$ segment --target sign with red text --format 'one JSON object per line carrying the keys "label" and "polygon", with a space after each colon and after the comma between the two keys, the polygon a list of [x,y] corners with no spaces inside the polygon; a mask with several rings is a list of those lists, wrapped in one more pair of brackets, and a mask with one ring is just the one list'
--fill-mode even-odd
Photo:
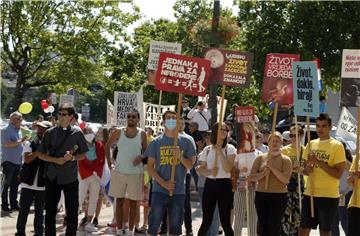
{"label": "sign with red text", "polygon": [[341,77],[344,78],[360,78],[360,50],[350,49],[345,49],[343,50],[342,61],[342,66]]}
{"label": "sign with red text", "polygon": [[249,122],[255,121],[255,108],[253,107],[248,106],[246,107],[237,107],[235,110],[235,112],[236,122],[240,123]]}
{"label": "sign with red text", "polygon": [[288,105],[293,104],[293,81],[292,62],[300,60],[300,55],[294,54],[281,54],[271,53],[267,54],[266,63],[264,73],[264,77],[262,89],[262,97],[264,101],[269,102],[275,102],[281,105]]}
{"label": "sign with red text", "polygon": [[156,78],[156,89],[165,91],[169,92],[180,93],[196,96],[205,96],[206,92],[206,88],[208,83],[208,79],[210,71],[210,61],[205,59],[189,57],[180,55],[165,53],[160,52],[160,54]]}

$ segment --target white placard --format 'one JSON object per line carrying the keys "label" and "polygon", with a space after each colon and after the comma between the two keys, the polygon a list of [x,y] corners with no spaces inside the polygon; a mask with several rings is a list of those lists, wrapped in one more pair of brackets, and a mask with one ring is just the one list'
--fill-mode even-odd
{"label": "white placard", "polygon": [[345,49],[343,50],[342,59],[342,64],[341,77],[344,78],[360,78],[360,50],[356,49]]}
{"label": "white placard", "polygon": [[148,61],[148,69],[151,70],[156,70],[159,58],[159,56],[160,52],[164,52],[176,54],[181,54],[181,51],[182,45],[178,43],[167,42],[161,41],[154,41],[154,40],[150,42],[149,56]]}
{"label": "white placard", "polygon": [[349,110],[345,107],[343,107],[338,123],[337,129],[336,131],[336,135],[345,138],[343,139],[354,141],[352,142],[356,143],[356,137],[357,121],[352,115]]}
{"label": "white placard", "polygon": [[158,119],[158,108],[159,108],[158,104],[153,104],[144,102],[143,105],[143,107],[145,115],[144,119],[145,121],[145,127],[151,127],[155,132],[157,128],[159,123],[160,123],[159,127],[159,131],[163,133],[164,129],[161,125],[162,119],[162,115],[165,111],[170,110],[175,111],[175,105],[161,105],[160,108],[160,116]]}
{"label": "white placard", "polygon": [[60,97],[59,106],[60,106],[65,103],[67,103],[71,105],[72,106],[74,106],[74,95],[61,94]]}

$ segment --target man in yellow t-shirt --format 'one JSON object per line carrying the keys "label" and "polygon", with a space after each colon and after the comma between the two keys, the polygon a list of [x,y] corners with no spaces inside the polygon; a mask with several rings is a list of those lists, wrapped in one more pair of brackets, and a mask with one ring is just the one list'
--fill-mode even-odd
{"label": "man in yellow t-shirt", "polygon": [[[356,194],[353,193],[350,200],[349,204],[348,213],[348,235],[352,236],[359,235],[360,235],[360,226],[359,222],[360,216],[360,183],[359,179],[360,175],[360,171],[358,170],[355,171],[355,158],[354,156],[352,165],[350,169],[351,174],[348,179],[348,184],[352,185],[355,192],[355,182],[356,184]],[[355,195],[356,197],[358,199],[355,199]],[[359,161],[359,165],[360,167],[360,163]]]}
{"label": "man in yellow t-shirt", "polygon": [[[300,230],[300,236],[309,236],[311,229],[316,229],[319,224],[320,236],[330,236],[331,232],[331,225],[337,210],[339,197],[339,180],[345,167],[345,152],[342,143],[330,137],[331,123],[331,118],[326,114],[322,113],[316,120],[316,131],[319,138],[311,141],[310,149],[308,143],[303,154],[303,157],[305,161],[305,168],[304,173],[309,176],[305,189],[302,207]],[[312,195],[314,199],[314,217],[311,217],[310,197],[311,193],[310,188],[310,184],[312,184]]]}

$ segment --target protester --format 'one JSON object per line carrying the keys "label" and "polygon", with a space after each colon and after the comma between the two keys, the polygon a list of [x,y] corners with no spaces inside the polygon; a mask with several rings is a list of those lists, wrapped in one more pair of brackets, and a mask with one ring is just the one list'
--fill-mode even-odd
{"label": "protester", "polygon": [[283,146],[287,146],[287,145],[291,144],[292,141],[290,137],[290,131],[286,130],[282,132],[283,144]]}
{"label": "protester", "polygon": [[344,171],[340,179],[340,190],[339,188],[340,194],[338,208],[332,225],[331,232],[331,236],[340,236],[339,222],[340,224],[341,222],[342,229],[346,236],[348,235],[348,204],[350,200],[352,193],[352,189],[350,185],[348,184],[346,180],[347,180],[350,174],[349,172],[353,158],[352,157],[351,152],[347,147],[345,142],[338,139],[342,144],[345,150],[345,152],[346,162]]}
{"label": "protester", "polygon": [[[203,196],[202,199],[202,204],[203,216],[202,223],[198,232],[198,236],[205,236],[210,228],[212,221],[216,204],[218,204],[220,220],[226,236],[230,236],[234,235],[233,228],[232,230],[230,219],[233,198],[232,196],[231,173],[235,157],[236,151],[235,147],[227,143],[228,131],[226,124],[222,124],[220,138],[221,143],[217,144],[218,123],[216,123],[212,126],[210,139],[212,145],[206,147],[199,158],[200,164],[199,172],[207,177],[205,183]],[[215,167],[216,155],[218,155],[218,161]]]}
{"label": "protester", "polygon": [[67,216],[67,222],[66,235],[71,236],[76,235],[78,219],[79,192],[77,187],[79,187],[77,161],[81,160],[85,158],[85,154],[88,150],[85,138],[81,130],[70,125],[70,122],[76,112],[71,105],[64,103],[59,107],[59,125],[46,131],[39,147],[39,158],[47,162],[46,172],[45,203],[46,214],[45,221],[45,234],[48,236],[56,236],[56,222],[57,206],[62,190],[64,191],[66,212]]}
{"label": "protester", "polygon": [[[116,207],[117,235],[122,235],[123,231],[127,235],[133,235],[136,213],[137,215],[137,205],[141,198],[141,192],[142,188],[141,185],[144,171],[141,162],[143,158],[142,154],[146,149],[147,145],[147,141],[145,132],[137,127],[140,120],[140,113],[136,110],[131,110],[127,115],[127,126],[124,128],[116,128],[114,132],[111,135],[106,145],[106,154],[110,159],[110,147],[116,142],[118,150],[114,169],[111,173],[110,190],[110,195],[116,198]],[[124,212],[124,201],[125,197],[129,199],[129,229],[125,229],[123,224]]]}
{"label": "protester", "polygon": [[40,144],[45,131],[53,125],[47,121],[36,122],[36,132],[37,136],[29,141],[26,142],[24,146],[24,160],[25,162],[22,166],[20,173],[21,188],[20,203],[20,207],[16,227],[17,231],[15,235],[20,236],[25,236],[25,229],[31,204],[34,202],[35,215],[34,220],[34,231],[35,235],[43,235],[43,211],[45,203],[45,180],[44,176],[45,162],[39,159],[37,149]]}
{"label": "protester", "polygon": [[98,230],[92,222],[96,209],[98,199],[100,190],[100,180],[102,176],[105,160],[105,151],[103,143],[95,140],[95,135],[93,131],[89,126],[84,129],[84,134],[89,151],[86,154],[86,159],[78,161],[79,169],[79,174],[80,178],[79,187],[79,206],[81,207],[84,202],[87,195],[89,192],[89,199],[88,206],[85,212],[85,217],[82,219],[81,224],[87,232],[95,232]]}
{"label": "protester", "polygon": [[[299,171],[301,173],[302,154],[305,148],[302,146],[300,141],[304,138],[304,131],[301,126],[296,127],[295,125],[290,128],[289,138],[291,139],[291,144],[286,146],[281,149],[282,154],[287,156],[291,158],[293,168],[291,176],[289,182],[287,186],[288,191],[287,198],[287,204],[281,223],[281,236],[298,236],[298,232],[300,225],[300,203],[304,187],[304,183],[302,175],[298,178]],[[296,144],[296,129],[298,132],[298,144]],[[298,183],[299,185],[298,179],[300,179],[300,190],[301,192],[299,196],[299,192]]]}
{"label": "protester", "polygon": [[[256,157],[262,154],[259,150],[256,150],[245,153],[241,153],[236,156],[235,162],[234,166],[239,170],[238,182],[234,198],[234,207],[235,211],[234,224],[234,234],[241,236],[243,227],[248,220],[250,228],[247,229],[247,235],[256,235],[257,223],[257,218],[255,206],[254,202],[255,198],[255,184],[253,183],[247,185],[248,190],[246,188],[246,179],[249,174],[254,162]],[[246,191],[248,191],[248,199],[246,196]],[[244,217],[246,213],[246,218]],[[249,212],[246,211],[249,209]]]}
{"label": "protester", "polygon": [[201,101],[199,101],[194,108],[191,109],[187,116],[192,122],[196,122],[198,125],[198,129],[202,135],[203,137],[209,129],[209,122],[211,118],[211,114],[209,110],[205,108],[205,103]]}
{"label": "protester", "polygon": [[262,133],[258,132],[257,134],[256,132],[256,150],[257,150],[263,153],[267,153],[269,149],[268,146],[263,143],[263,141],[264,137]]}
{"label": "protester", "polygon": [[188,118],[188,114],[191,110],[190,106],[189,105],[189,99],[183,96],[182,101],[181,118],[184,119],[185,123],[185,130],[184,128],[185,133],[190,134],[190,129],[189,127],[191,120],[192,119]]}
{"label": "protester", "polygon": [[[153,179],[151,202],[151,206],[149,214],[149,226],[147,234],[153,236],[157,235],[161,223],[166,210],[168,212],[169,224],[169,233],[172,235],[180,235],[184,212],[185,190],[184,180],[185,182],[186,169],[191,169],[195,161],[196,152],[191,140],[180,134],[176,134],[176,113],[173,111],[165,111],[163,115],[163,123],[166,131],[161,135],[154,139],[147,149],[144,155],[148,157],[148,170],[149,174]],[[172,160],[174,156],[179,156],[176,162],[174,182],[171,182]],[[178,135],[178,146],[174,148],[174,138]]]}
{"label": "protester", "polygon": [[[2,212],[10,212],[13,210],[19,210],[17,198],[18,190],[19,183],[17,179],[22,161],[23,147],[23,143],[26,141],[27,137],[22,137],[20,130],[21,123],[23,119],[21,113],[17,112],[10,113],[10,118],[8,126],[1,131],[1,135],[2,155],[1,161],[2,171],[4,176],[4,180],[2,184],[2,192],[1,196],[2,202]],[[10,208],[9,208],[9,197],[10,199]]]}
{"label": "protester", "polygon": [[[355,170],[355,164],[356,158],[353,158],[353,161],[350,170],[350,175],[347,181],[348,183],[349,184],[353,187],[354,191],[349,202],[348,215],[348,236],[356,236],[360,235],[360,226],[359,222],[360,216],[360,183],[359,179],[360,175],[360,171],[359,170]],[[358,166],[360,166],[360,163],[358,163]],[[355,196],[355,190],[357,191]]]}
{"label": "protester", "polygon": [[[305,167],[304,174],[309,175],[306,184],[302,205],[300,229],[299,236],[309,236],[311,229],[316,229],[319,224],[320,235],[325,236],[330,235],[331,231],[331,226],[337,210],[339,197],[339,180],[343,172],[345,165],[345,153],[343,145],[341,143],[330,136],[330,131],[332,126],[331,119],[327,114],[321,113],[316,119],[316,131],[319,138],[311,141],[311,150],[308,143],[304,151],[303,156],[305,160]],[[310,197],[311,193],[310,188],[310,184],[314,203],[314,217],[311,216]]]}
{"label": "protester", "polygon": [[[257,234],[261,236],[277,236],[280,234],[281,220],[286,207],[287,199],[287,189],[286,184],[288,184],[291,175],[292,167],[290,158],[281,154],[280,149],[282,145],[282,136],[278,131],[269,136],[269,153],[261,155],[256,158],[251,170],[251,174],[248,178],[248,182],[258,182],[255,197],[255,205],[258,217],[258,230]],[[266,176],[268,176],[268,186],[266,186]]]}

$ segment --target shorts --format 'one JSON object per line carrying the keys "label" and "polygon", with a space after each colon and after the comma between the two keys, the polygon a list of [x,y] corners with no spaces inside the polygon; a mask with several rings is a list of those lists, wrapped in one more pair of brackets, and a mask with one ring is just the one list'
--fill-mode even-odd
{"label": "shorts", "polygon": [[109,195],[114,197],[117,198],[126,198],[132,200],[137,201],[141,200],[141,192],[142,174],[123,174],[117,171],[113,170],[111,171],[111,175],[110,186]]}
{"label": "shorts", "polygon": [[331,230],[331,226],[336,213],[338,208],[338,203],[339,199],[337,198],[315,197],[313,197],[314,201],[314,218],[311,217],[310,196],[304,195],[302,202],[301,219],[300,228],[316,229],[319,224],[319,230],[327,232]]}

